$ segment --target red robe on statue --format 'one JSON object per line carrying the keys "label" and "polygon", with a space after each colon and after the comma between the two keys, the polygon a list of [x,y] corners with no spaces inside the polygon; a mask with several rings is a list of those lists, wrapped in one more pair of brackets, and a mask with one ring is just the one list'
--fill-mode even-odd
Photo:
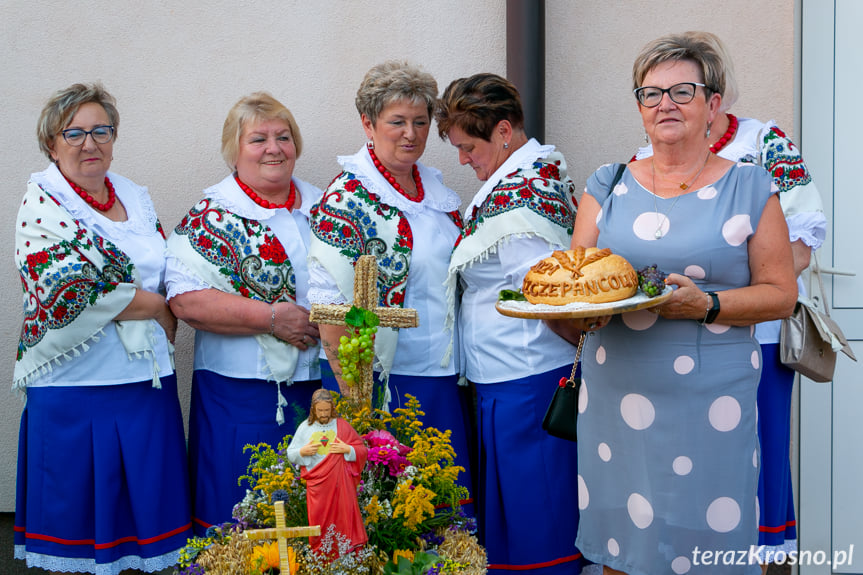
{"label": "red robe on statue", "polygon": [[[350,425],[342,419],[337,419],[337,436],[339,440],[353,447],[356,455],[356,461],[346,461],[342,454],[329,454],[311,470],[301,466],[301,478],[307,482],[307,502],[309,525],[320,525],[322,534],[326,534],[330,525],[335,525],[335,530],[349,539],[353,548],[365,544],[368,540],[358,503],[356,490],[361,478],[361,473],[367,458],[367,449],[362,439]],[[322,537],[310,537],[310,546],[316,551],[320,546]]]}

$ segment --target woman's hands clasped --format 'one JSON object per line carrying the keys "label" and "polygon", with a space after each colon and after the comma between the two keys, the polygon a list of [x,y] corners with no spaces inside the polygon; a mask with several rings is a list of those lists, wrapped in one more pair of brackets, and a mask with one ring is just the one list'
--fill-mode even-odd
{"label": "woman's hands clasped", "polygon": [[273,335],[303,351],[317,344],[320,337],[317,325],[309,321],[310,310],[289,302],[280,302],[272,305],[276,315],[273,324]]}

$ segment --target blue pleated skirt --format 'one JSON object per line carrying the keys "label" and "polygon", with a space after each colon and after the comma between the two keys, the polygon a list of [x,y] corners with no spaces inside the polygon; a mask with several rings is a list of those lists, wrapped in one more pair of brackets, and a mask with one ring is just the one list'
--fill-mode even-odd
{"label": "blue pleated skirt", "polygon": [[797,538],[790,461],[790,413],[795,372],[783,365],[779,359],[779,344],[765,344],[761,346],[763,362],[762,372],[758,390],[758,427],[761,455],[761,466],[758,487],[759,515],[759,544],[786,550],[787,543],[795,550]]}
{"label": "blue pleated skirt", "polygon": [[[284,437],[295,433],[298,423],[308,417],[312,393],[321,387],[320,380],[296,382],[289,386],[283,383],[278,386],[272,381],[231,378],[206,370],[195,370],[193,377],[189,430],[189,461],[192,489],[194,530],[197,535],[204,535],[208,527],[231,521],[233,507],[242,500],[249,485],[238,485],[238,478],[247,473],[251,453],[243,450],[245,446],[266,443],[275,448]],[[276,420],[278,391],[289,404],[283,409],[285,424],[279,425]]]}
{"label": "blue pleated skirt", "polygon": [[15,557],[26,560],[29,567],[39,567],[51,571],[95,573],[101,575],[115,575],[128,567],[152,573],[173,565],[191,533],[190,502],[184,433],[175,376],[161,378],[162,389],[154,389],[151,381],[120,385],[68,387],[36,387],[28,389],[26,406],[22,414],[19,438],[15,528]]}
{"label": "blue pleated skirt", "polygon": [[544,414],[561,377],[569,378],[572,365],[529,377],[493,384],[477,384],[478,433],[480,441],[478,482],[480,487],[477,498],[480,539],[487,549],[490,575],[519,571],[542,575],[573,575],[581,572],[582,556],[574,544],[578,528],[579,514],[577,488],[577,443],[549,436],[541,427]]}

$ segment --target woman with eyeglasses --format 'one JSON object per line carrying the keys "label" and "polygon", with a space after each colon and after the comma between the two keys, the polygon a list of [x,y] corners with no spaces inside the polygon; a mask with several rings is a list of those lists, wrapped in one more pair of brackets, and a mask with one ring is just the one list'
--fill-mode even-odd
{"label": "woman with eyeglasses", "polygon": [[[700,30],[666,36],[668,42],[692,41],[701,43],[720,57],[725,81],[725,88],[719,112],[713,124],[709,140],[711,152],[728,160],[755,163],[768,170],[779,190],[778,196],[788,226],[798,290],[805,294],[805,287],[799,276],[808,266],[812,252],[820,247],[826,236],[826,220],[820,195],[797,147],[773,121],[764,122],[751,118],[738,118],[729,112],[738,95],[733,63],[723,42],[714,34]],[[765,569],[779,554],[797,550],[797,534],[790,460],[791,408],[795,372],[782,364],[779,358],[779,334],[781,321],[776,321],[756,324],[755,335],[761,345],[763,361],[758,391],[758,424],[761,464],[758,487],[760,560]],[[649,144],[639,149],[635,160],[652,156],[652,148]]]}
{"label": "woman with eyeglasses", "polygon": [[185,441],[172,354],[177,322],[163,296],[165,238],[147,189],[109,170],[119,118],[114,99],[101,85],[75,84],[54,94],[43,109],[36,128],[40,148],[52,162],[46,170],[32,174],[17,217],[15,257],[23,288],[23,320],[14,375],[14,387],[27,395],[19,435],[15,535],[15,557],[48,571],[110,573],[132,568],[153,573],[173,565],[191,532]]}
{"label": "woman with eyeglasses", "polygon": [[[669,274],[667,284],[676,290],[669,301],[658,307],[617,316],[588,337],[582,358],[583,382],[579,421],[579,504],[582,512],[576,544],[588,559],[605,566],[605,574],[701,573],[711,559],[697,553],[706,550],[747,550],[758,541],[756,499],[759,462],[756,416],[756,398],[762,360],[754,324],[784,317],[792,312],[797,294],[788,231],[771,176],[760,166],[726,160],[710,151],[712,131],[721,107],[725,84],[721,57],[705,43],[690,39],[661,38],[646,45],[633,64],[634,91],[643,124],[653,146],[653,156],[629,163],[613,190],[609,188],[618,166],[602,166],[588,181],[575,224],[572,245],[606,247],[627,258],[637,268],[653,264]],[[753,564],[709,566],[725,573],[761,573],[757,560]],[[583,328],[592,320],[573,320]]]}

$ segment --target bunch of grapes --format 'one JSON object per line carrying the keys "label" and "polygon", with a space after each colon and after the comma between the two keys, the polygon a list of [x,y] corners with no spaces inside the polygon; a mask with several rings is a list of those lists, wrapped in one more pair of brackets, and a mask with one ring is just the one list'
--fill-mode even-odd
{"label": "bunch of grapes", "polygon": [[639,287],[648,297],[652,298],[662,294],[666,286],[665,281],[667,275],[663,272],[654,264],[640,269],[637,271]]}
{"label": "bunch of grapes", "polygon": [[338,348],[338,357],[344,382],[351,386],[362,381],[362,367],[370,365],[374,357],[374,342],[377,331],[378,317],[372,312],[355,307],[354,306],[346,316],[346,334],[341,336]]}

